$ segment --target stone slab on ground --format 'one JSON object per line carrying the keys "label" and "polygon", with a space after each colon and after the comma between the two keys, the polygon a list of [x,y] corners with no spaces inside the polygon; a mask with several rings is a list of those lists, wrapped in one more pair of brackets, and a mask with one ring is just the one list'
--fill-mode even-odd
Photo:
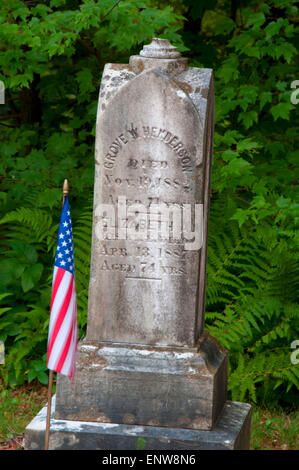
{"label": "stone slab on ground", "polygon": [[[53,419],[55,410],[55,396],[52,402],[52,413],[49,449],[62,450],[138,450],[138,439],[141,438],[147,442],[143,450],[249,450],[251,405],[238,402],[227,402],[216,426],[210,431],[193,430],[189,429],[104,423],[77,421],[61,420]],[[44,407],[26,428],[25,437],[25,450],[44,450],[47,407]]]}

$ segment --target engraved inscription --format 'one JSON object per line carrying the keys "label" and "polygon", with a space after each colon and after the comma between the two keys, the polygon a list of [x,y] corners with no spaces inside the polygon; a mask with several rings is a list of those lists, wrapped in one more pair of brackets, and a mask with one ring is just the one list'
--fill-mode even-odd
{"label": "engraved inscription", "polygon": [[132,123],[130,128],[127,124],[125,131],[118,135],[111,144],[104,158],[104,167],[107,169],[113,169],[115,165],[115,161],[119,156],[123,147],[130,141],[138,139],[151,139],[158,140],[164,143],[173,150],[174,153],[178,156],[179,162],[183,172],[188,172],[192,171],[192,160],[190,152],[186,148],[184,144],[177,135],[166,129],[154,126],[142,125],[138,127]]}
{"label": "engraved inscription", "polygon": [[171,178],[167,177],[163,178],[159,177],[139,176],[135,178],[129,177],[122,178],[120,177],[115,177],[111,174],[105,173],[103,181],[104,185],[111,187],[115,185],[119,187],[124,188],[134,187],[145,190],[151,189],[157,189],[161,187],[167,188],[178,189],[182,188],[184,192],[188,193],[191,187],[189,181],[184,181],[177,178]]}
{"label": "engraved inscription", "polygon": [[99,253],[104,256],[104,260],[100,264],[99,270],[104,271],[108,271],[129,274],[136,274],[135,279],[145,279],[145,274],[149,280],[155,278],[160,280],[165,276],[181,276],[187,273],[185,264],[189,253],[180,246],[173,248],[165,247],[161,246],[157,247],[140,245],[131,246],[130,252],[127,247],[122,247],[108,246],[104,242],[101,246]]}
{"label": "engraved inscription", "polygon": [[[155,280],[160,282],[164,279],[190,276],[190,267],[193,260],[189,250],[197,250],[201,247],[192,241],[198,236],[195,229],[189,237],[190,228],[187,239],[182,230],[191,225],[182,221],[185,209],[184,194],[186,198],[186,204],[194,188],[194,179],[187,173],[194,170],[190,153],[178,135],[165,128],[131,122],[124,126],[125,130],[118,135],[109,146],[105,155],[101,181],[105,203],[113,205],[112,209],[100,215],[100,210],[95,212],[98,217],[99,228],[95,230],[98,240],[108,242],[101,245],[99,253],[101,258],[99,270],[131,280],[150,281]],[[141,240],[149,245],[138,245]],[[122,245],[121,240],[127,240]]]}
{"label": "engraved inscription", "polygon": [[130,158],[127,166],[134,169],[143,168],[160,168],[160,169],[164,168],[168,168],[168,162],[166,161],[158,161],[150,160],[152,159],[138,161],[137,159],[131,158]]}

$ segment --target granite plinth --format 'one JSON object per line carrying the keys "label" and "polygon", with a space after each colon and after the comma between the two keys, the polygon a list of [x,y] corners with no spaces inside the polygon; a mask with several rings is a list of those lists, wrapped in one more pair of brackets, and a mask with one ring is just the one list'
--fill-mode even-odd
{"label": "granite plinth", "polygon": [[59,375],[57,383],[57,398],[55,418],[59,419],[156,426],[163,426],[194,429],[211,429],[218,419],[226,400],[227,372],[227,353],[207,332],[195,348],[161,348],[146,346],[108,343],[82,342],[79,347],[77,360],[75,381],[71,382],[67,377]]}
{"label": "granite plinth", "polygon": [[[63,420],[54,419],[55,396],[52,403],[52,414],[49,445],[49,450],[138,450],[138,439],[141,438],[145,444],[144,450],[249,450],[251,406],[247,404],[236,402],[227,402],[219,419],[216,426],[210,431],[150,426],[142,426],[119,424]],[[40,450],[44,449],[47,407],[44,407],[26,428],[25,439],[25,450]]]}

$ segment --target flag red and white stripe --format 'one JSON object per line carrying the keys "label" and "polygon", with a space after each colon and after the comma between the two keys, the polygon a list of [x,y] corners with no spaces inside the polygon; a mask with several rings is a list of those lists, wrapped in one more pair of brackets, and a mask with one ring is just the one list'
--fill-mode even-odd
{"label": "flag red and white stripe", "polygon": [[77,305],[75,284],[74,269],[73,241],[69,206],[66,198],[62,212],[59,230],[53,277],[48,341],[47,358],[47,367],[50,369],[70,377],[74,375],[76,359],[77,343]]}

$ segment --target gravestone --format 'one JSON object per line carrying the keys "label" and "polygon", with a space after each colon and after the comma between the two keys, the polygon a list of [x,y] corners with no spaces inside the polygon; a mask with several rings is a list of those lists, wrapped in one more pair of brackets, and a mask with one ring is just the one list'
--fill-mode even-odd
{"label": "gravestone", "polygon": [[[129,64],[107,64],[104,69],[99,97],[96,137],[93,227],[87,331],[86,337],[79,344],[75,379],[73,383],[63,376],[58,377],[55,410],[51,426],[50,448],[136,449],[138,436],[146,440],[146,449],[194,449],[249,448],[250,405],[226,401],[228,353],[204,329],[204,317],[209,199],[213,130],[214,91],[212,69],[189,68],[187,61],[166,39],[155,39],[136,56],[131,56]],[[26,448],[41,448],[44,409],[28,427],[26,433]]]}

